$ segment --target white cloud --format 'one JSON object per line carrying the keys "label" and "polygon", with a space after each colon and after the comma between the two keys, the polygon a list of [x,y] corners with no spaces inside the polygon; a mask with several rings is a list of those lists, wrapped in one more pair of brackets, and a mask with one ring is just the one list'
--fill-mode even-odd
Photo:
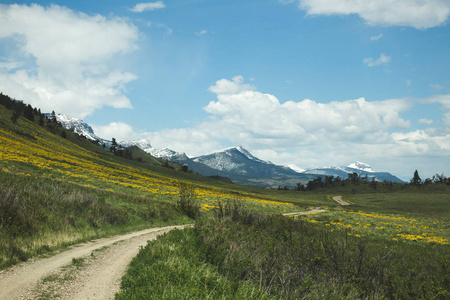
{"label": "white cloud", "polygon": [[165,8],[166,7],[164,3],[161,1],[156,1],[158,2],[154,2],[140,3],[138,4],[133,8],[129,10],[133,12],[140,13],[146,11],[152,10]]}
{"label": "white cloud", "polygon": [[[211,101],[204,109],[214,116],[214,122],[210,122],[208,128],[213,128],[223,136],[228,136],[237,142],[242,142],[241,137],[258,143],[302,145],[314,144],[322,140],[326,142],[333,140],[362,140],[373,141],[371,135],[381,130],[409,128],[410,123],[400,117],[399,113],[408,110],[410,106],[405,100],[392,100],[369,102],[362,98],[340,102],[320,103],[307,99],[299,102],[289,101],[281,104],[275,96],[255,91],[253,87],[243,83],[243,77],[237,76],[231,81],[224,79],[218,81],[209,90],[215,93],[218,101]],[[379,134],[378,138],[386,138]]]}
{"label": "white cloud", "polygon": [[418,123],[424,125],[429,125],[433,124],[433,120],[425,119],[419,119]]}
{"label": "white cloud", "polygon": [[306,10],[309,15],[342,15],[357,14],[370,25],[397,26],[408,26],[420,29],[424,29],[445,24],[446,21],[450,15],[450,2],[446,0],[378,0],[374,1],[348,0],[298,0],[300,8]]}
{"label": "white cloud", "polygon": [[377,41],[383,37],[383,35],[381,32],[380,34],[376,36],[372,36],[371,39],[373,41]]}
{"label": "white cloud", "polygon": [[218,80],[214,86],[209,87],[209,91],[219,95],[228,94],[237,94],[241,92],[247,91],[251,91],[255,89],[255,87],[251,85],[247,84],[243,84],[243,77],[241,76],[236,76],[232,78],[232,81],[225,79]]}
{"label": "white cloud", "polygon": [[447,128],[447,130],[450,130],[450,112],[446,112],[448,113],[445,113],[443,117],[443,121],[445,125]]}
{"label": "white cloud", "polygon": [[91,125],[96,135],[104,139],[110,140],[114,137],[117,141],[130,140],[137,138],[139,135],[136,133],[131,125],[121,122],[112,122],[106,125]]}
{"label": "white cloud", "polygon": [[441,104],[443,109],[448,110],[450,110],[450,95],[436,95],[434,96],[422,99],[421,98],[421,102],[426,103],[437,103]]}
{"label": "white cloud", "polygon": [[0,69],[5,69],[3,70],[9,71],[20,68],[20,67],[24,64],[20,62],[10,61],[6,60],[8,61],[0,61]]}
{"label": "white cloud", "polygon": [[387,64],[391,61],[391,57],[387,56],[386,55],[382,53],[379,58],[375,60],[372,58],[365,58],[363,59],[363,63],[370,67],[382,65],[386,65]]}
{"label": "white cloud", "polygon": [[34,106],[40,107],[44,111],[54,110],[60,113],[68,113],[73,116],[82,118],[103,106],[111,106],[115,108],[132,108],[130,101],[123,93],[127,83],[137,78],[134,74],[110,69],[110,63],[114,57],[137,49],[136,43],[138,36],[138,29],[119,18],[109,18],[99,15],[89,15],[78,13],[67,8],[55,5],[44,7],[35,4],[29,5],[0,5],[0,38],[10,38],[16,50],[10,55],[15,58],[13,65],[4,65],[0,70],[0,89],[5,93],[17,99],[26,99]]}

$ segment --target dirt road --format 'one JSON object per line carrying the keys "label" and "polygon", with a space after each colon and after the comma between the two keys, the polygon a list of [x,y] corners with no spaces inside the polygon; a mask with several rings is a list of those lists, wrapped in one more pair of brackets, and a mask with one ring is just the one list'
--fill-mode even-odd
{"label": "dirt road", "polygon": [[285,216],[298,215],[306,215],[318,213],[325,212],[326,210],[320,208],[320,207],[316,207],[306,211],[300,212],[286,213],[282,214]]}
{"label": "dirt road", "polygon": [[[86,267],[81,268],[78,273],[62,280],[54,280],[61,283],[52,286],[52,295],[59,299],[113,299],[115,294],[119,290],[120,280],[132,258],[137,255],[140,246],[145,246],[148,240],[154,240],[157,236],[176,228],[182,228],[186,226],[170,226],[161,228],[154,228],[119,236],[96,240],[86,244],[82,244],[48,258],[26,262],[0,273],[0,299],[36,299],[49,292],[44,290],[46,281],[50,278],[57,279],[64,271],[63,267],[71,264],[74,258],[87,257]],[[95,254],[92,252],[105,247],[109,248]]]}
{"label": "dirt road", "polygon": [[342,199],[342,196],[335,196],[334,195],[333,200],[342,205],[349,205],[351,204],[347,202]]}

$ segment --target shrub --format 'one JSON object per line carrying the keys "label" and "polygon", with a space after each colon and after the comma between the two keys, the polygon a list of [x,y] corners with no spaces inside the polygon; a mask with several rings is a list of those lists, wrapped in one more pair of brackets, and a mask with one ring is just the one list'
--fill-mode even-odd
{"label": "shrub", "polygon": [[180,198],[177,204],[178,208],[185,214],[190,218],[196,220],[200,215],[200,207],[197,203],[196,199],[195,190],[193,186],[185,182],[179,182],[179,194]]}

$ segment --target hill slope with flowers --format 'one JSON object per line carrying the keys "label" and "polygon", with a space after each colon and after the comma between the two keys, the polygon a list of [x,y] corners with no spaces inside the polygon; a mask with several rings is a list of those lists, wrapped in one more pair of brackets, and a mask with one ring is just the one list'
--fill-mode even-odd
{"label": "hill slope with flowers", "polygon": [[263,210],[283,212],[298,209],[291,203],[268,195],[251,193],[243,188],[186,172],[182,172],[172,165],[165,165],[163,160],[150,159],[151,163],[140,162],[122,158],[74,133],[64,130],[56,120],[47,119],[35,109],[1,94],[0,106],[0,243],[6,246],[0,248],[0,268],[10,265],[22,260],[78,242],[126,231],[162,225],[192,222],[176,205],[180,197],[180,183],[187,184],[195,195],[201,208],[205,211],[212,207],[217,200],[238,199]]}

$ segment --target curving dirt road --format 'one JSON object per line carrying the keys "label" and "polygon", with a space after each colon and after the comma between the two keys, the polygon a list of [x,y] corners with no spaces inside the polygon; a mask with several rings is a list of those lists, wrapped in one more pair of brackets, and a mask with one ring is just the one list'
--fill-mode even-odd
{"label": "curving dirt road", "polygon": [[333,200],[342,205],[349,205],[351,204],[347,202],[342,199],[342,196],[335,196],[334,195]]}
{"label": "curving dirt road", "polygon": [[[120,286],[120,280],[132,258],[137,255],[140,246],[145,246],[148,240],[155,240],[157,236],[176,228],[184,228],[188,225],[148,229],[124,235],[101,239],[77,246],[48,258],[40,259],[24,263],[7,270],[0,272],[0,299],[37,299],[48,292],[42,290],[46,287],[43,278],[59,278],[64,271],[63,267],[71,264],[74,258],[86,257],[86,266],[81,269],[69,279],[59,280],[59,284],[53,285],[52,290],[54,298],[63,299],[113,299]],[[108,246],[108,248],[95,254],[92,252]]]}

